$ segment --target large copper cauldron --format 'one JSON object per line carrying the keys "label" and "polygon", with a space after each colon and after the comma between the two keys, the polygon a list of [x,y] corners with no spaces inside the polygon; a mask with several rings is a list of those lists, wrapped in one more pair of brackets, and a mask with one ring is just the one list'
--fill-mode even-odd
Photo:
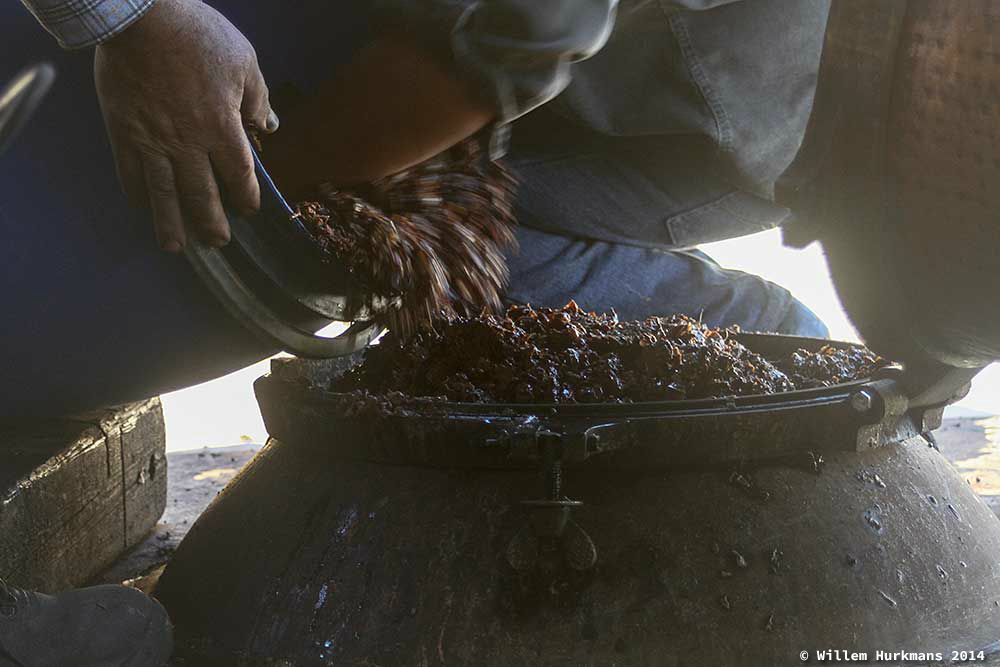
{"label": "large copper cauldron", "polygon": [[[361,404],[323,389],[338,362],[282,361],[255,386],[272,441],[200,517],[168,566],[156,591],[175,621],[182,654],[195,664],[408,665],[799,665],[799,652],[833,648],[858,650],[995,651],[1000,643],[1000,523],[921,433],[938,425],[940,409],[910,409],[895,377],[775,396],[621,406],[484,406],[421,401]],[[769,355],[820,341],[750,334],[743,341]]]}

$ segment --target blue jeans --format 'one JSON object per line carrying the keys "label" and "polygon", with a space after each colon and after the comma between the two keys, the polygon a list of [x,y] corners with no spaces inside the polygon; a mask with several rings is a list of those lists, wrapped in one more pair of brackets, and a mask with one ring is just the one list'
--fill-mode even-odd
{"label": "blue jeans", "polygon": [[[5,81],[24,65],[41,59],[53,62],[60,73],[53,91],[26,132],[0,160],[0,293],[4,312],[0,344],[6,355],[0,379],[0,418],[59,413],[147,397],[211,379],[272,354],[274,350],[249,335],[219,307],[198,282],[183,259],[158,251],[147,215],[129,208],[120,192],[94,92],[90,54],[62,53],[18,3],[0,3],[0,81]],[[552,231],[538,221],[556,214],[536,204],[540,194],[556,192],[561,214],[571,222],[574,189],[600,187],[613,192],[628,172],[592,173],[568,182],[556,171],[546,175],[529,154],[514,152],[510,161],[522,180],[520,251],[511,257],[510,299],[557,306],[574,297],[585,307],[601,310],[613,308],[627,318],[678,312],[703,313],[706,322],[810,335],[826,334],[821,322],[782,288],[747,274],[722,270],[698,251],[670,252],[659,248],[596,241]],[[363,17],[345,16],[343,3],[297,3],[294,12],[286,4],[225,1],[216,3],[253,41],[272,90],[288,84],[305,88],[321,74],[314,69],[344,60],[366,37]],[[632,207],[656,206],[655,198],[638,198]]]}

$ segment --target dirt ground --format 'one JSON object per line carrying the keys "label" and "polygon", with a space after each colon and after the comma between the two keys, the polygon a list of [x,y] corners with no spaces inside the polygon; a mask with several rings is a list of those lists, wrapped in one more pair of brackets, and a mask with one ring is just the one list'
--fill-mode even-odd
{"label": "dirt ground", "polygon": [[939,449],[958,470],[978,495],[1000,516],[1000,416],[986,418],[945,419],[941,429],[935,432]]}

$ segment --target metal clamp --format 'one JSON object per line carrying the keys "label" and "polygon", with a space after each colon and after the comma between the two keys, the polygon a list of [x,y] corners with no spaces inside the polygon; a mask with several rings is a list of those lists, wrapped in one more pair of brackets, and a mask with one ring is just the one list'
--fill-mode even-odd
{"label": "metal clamp", "polygon": [[561,554],[565,564],[575,570],[582,571],[593,567],[597,560],[596,547],[590,537],[571,517],[572,511],[582,506],[584,502],[572,500],[562,494],[563,464],[565,452],[563,435],[542,429],[536,432],[535,439],[542,467],[545,495],[542,499],[521,501],[520,505],[528,512],[528,518],[525,524],[513,537],[506,550],[506,560],[518,572],[527,572],[537,567],[543,555]]}

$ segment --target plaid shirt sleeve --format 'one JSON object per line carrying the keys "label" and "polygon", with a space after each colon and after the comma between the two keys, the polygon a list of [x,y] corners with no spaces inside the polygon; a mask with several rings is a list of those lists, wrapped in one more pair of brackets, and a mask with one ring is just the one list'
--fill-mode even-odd
{"label": "plaid shirt sleeve", "polygon": [[68,49],[79,49],[99,44],[110,39],[120,33],[146,13],[156,0],[22,0],[22,2],[46,30],[54,36],[62,47]]}

